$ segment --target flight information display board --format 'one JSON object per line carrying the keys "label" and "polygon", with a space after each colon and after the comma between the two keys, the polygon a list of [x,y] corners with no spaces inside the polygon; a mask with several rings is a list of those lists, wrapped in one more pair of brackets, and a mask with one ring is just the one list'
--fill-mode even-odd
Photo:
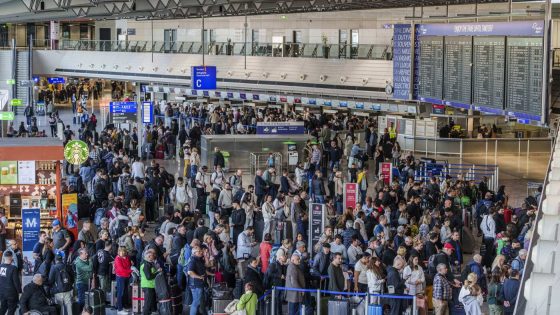
{"label": "flight information display board", "polygon": [[450,36],[445,38],[445,62],[444,71],[445,75],[443,99],[447,101],[456,102],[463,104],[471,104],[471,84],[472,44],[472,37],[468,36]]}
{"label": "flight information display board", "polygon": [[473,104],[477,107],[481,107],[483,111],[492,111],[489,109],[503,110],[505,91],[505,37],[474,37],[473,67],[474,78],[473,83]]}
{"label": "flight information display board", "polygon": [[542,88],[543,66],[543,39],[535,37],[511,37],[507,40],[506,91],[506,111],[516,113],[525,113],[529,114],[527,118],[531,118],[530,115],[539,116],[542,114]]}
{"label": "flight information display board", "polygon": [[427,36],[419,38],[419,59],[418,74],[419,78],[418,83],[418,97],[421,99],[443,99],[443,72],[444,68],[443,61],[444,48],[443,41],[443,37],[439,36]]}

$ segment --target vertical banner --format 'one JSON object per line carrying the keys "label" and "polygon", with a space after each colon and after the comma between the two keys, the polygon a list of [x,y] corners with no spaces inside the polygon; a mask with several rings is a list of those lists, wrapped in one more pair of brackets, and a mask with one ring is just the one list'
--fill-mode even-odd
{"label": "vertical banner", "polygon": [[78,237],[78,196],[76,192],[71,194],[62,194],[62,214],[63,226],[70,232],[74,235],[75,239],[79,238]]}
{"label": "vertical banner", "polygon": [[345,183],[344,186],[344,210],[347,208],[355,208],[358,200],[358,184],[356,183]]}
{"label": "vertical banner", "polygon": [[381,179],[382,178],[385,185],[390,185],[390,184],[392,180],[392,163],[390,162],[381,162],[380,173],[379,175]]}
{"label": "vertical banner", "polygon": [[324,230],[325,212],[325,208],[324,204],[316,203],[311,203],[309,208],[310,210],[309,218],[308,241],[308,251],[312,251],[315,244],[319,241],[321,234]]}
{"label": "vertical banner", "polygon": [[40,225],[40,208],[23,208],[22,211],[22,246],[24,262],[24,274],[33,274],[34,266],[34,261],[32,252],[35,245],[39,241]]}

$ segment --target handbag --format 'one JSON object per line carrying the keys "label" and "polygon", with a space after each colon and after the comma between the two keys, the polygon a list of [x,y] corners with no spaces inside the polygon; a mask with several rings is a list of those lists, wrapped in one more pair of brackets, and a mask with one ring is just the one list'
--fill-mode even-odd
{"label": "handbag", "polygon": [[238,299],[234,299],[225,307],[224,312],[228,314],[232,314],[236,312],[236,308],[237,304],[239,301]]}

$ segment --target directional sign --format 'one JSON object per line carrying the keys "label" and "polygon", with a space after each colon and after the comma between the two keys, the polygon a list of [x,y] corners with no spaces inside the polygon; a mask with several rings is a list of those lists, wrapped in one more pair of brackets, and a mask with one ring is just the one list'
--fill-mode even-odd
{"label": "directional sign", "polygon": [[65,79],[62,77],[50,77],[52,78],[48,78],[48,83],[53,84],[61,84],[65,83]]}
{"label": "directional sign", "polygon": [[10,79],[6,81],[6,84],[11,85],[12,85],[16,84],[16,80],[14,79]]}
{"label": "directional sign", "polygon": [[110,110],[111,119],[113,123],[125,123],[131,121],[133,122],[136,121],[137,106],[136,102],[110,102],[109,106]]}
{"label": "directional sign", "polygon": [[142,105],[142,117],[143,123],[148,124],[154,123],[153,122],[153,103],[151,102],[143,102]]}
{"label": "directional sign", "polygon": [[2,111],[4,112],[0,112],[0,120],[3,121],[13,121],[14,119],[14,113],[9,111]]}
{"label": "directional sign", "polygon": [[215,66],[193,66],[191,70],[191,78],[192,80],[191,85],[193,89],[200,90],[216,90],[216,75],[217,71]]}
{"label": "directional sign", "polygon": [[20,80],[22,81],[18,81],[18,85],[22,87],[30,87],[34,86],[35,82],[34,80]]}
{"label": "directional sign", "polygon": [[13,106],[21,106],[23,103],[21,99],[13,99],[10,101],[10,105]]}

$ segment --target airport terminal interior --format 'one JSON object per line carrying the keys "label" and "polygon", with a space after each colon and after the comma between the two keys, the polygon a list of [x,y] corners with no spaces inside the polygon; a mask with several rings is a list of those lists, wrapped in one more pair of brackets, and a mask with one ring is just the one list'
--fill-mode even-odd
{"label": "airport terminal interior", "polygon": [[385,315],[445,315],[560,314],[559,258],[560,250],[560,146],[556,142],[560,119],[560,0],[0,0],[0,315],[155,315]]}

